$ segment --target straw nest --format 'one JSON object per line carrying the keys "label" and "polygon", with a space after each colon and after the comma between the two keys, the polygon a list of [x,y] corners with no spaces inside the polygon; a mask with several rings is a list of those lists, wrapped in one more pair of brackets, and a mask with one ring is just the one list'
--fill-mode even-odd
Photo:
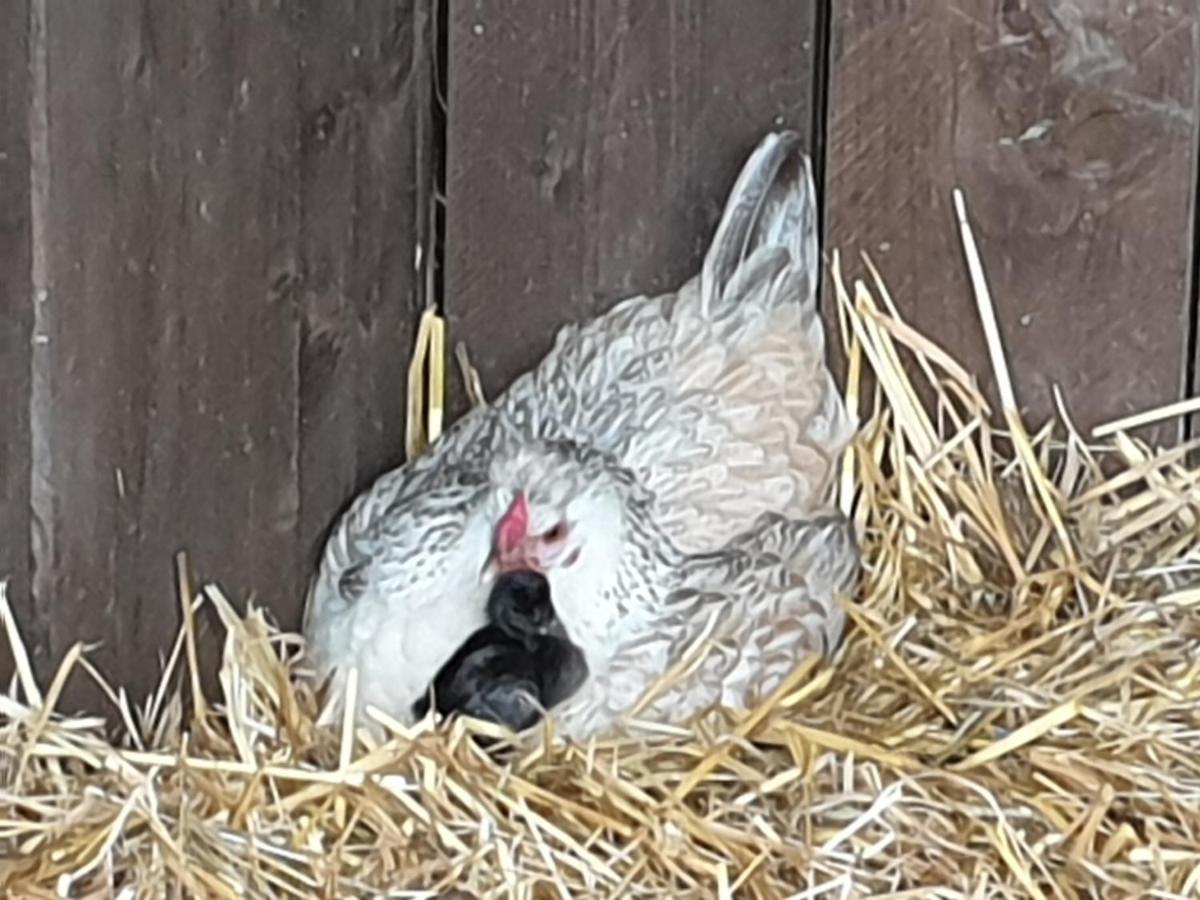
{"label": "straw nest", "polygon": [[[997,367],[1008,428],[998,431],[972,376],[903,321],[877,278],[873,285],[838,286],[851,406],[872,410],[842,473],[838,496],[863,535],[866,575],[848,604],[851,626],[833,664],[804,661],[786,686],[751,713],[714,710],[681,730],[631,725],[628,735],[586,746],[565,745],[546,730],[487,754],[470,738],[474,723],[389,729],[386,742],[315,726],[315,698],[293,682],[299,642],[276,631],[260,609],[240,614],[211,586],[185,605],[212,604],[227,629],[220,697],[184,717],[184,696],[197,690],[189,615],[160,691],[137,711],[110,689],[128,734],[111,743],[98,719],[59,715],[53,705],[67,673],[87,660],[75,649],[45,692],[34,683],[6,604],[0,608],[21,669],[0,708],[0,880],[11,896],[133,897],[179,895],[231,897],[506,896],[1132,896],[1195,895],[1200,886],[1200,588],[1194,587],[1200,469],[1188,468],[1184,446],[1158,453],[1118,429],[1102,443],[1085,441],[1064,418],[1029,436],[1016,418],[1003,365]],[[983,292],[985,328],[1002,363]]]}

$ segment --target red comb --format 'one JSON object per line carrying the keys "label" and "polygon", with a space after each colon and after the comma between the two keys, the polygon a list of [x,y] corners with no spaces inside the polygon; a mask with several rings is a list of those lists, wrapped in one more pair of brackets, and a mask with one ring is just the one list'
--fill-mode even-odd
{"label": "red comb", "polygon": [[524,492],[519,492],[507,511],[501,519],[497,527],[497,543],[498,549],[502,555],[510,554],[521,542],[526,537],[528,525],[528,507]]}

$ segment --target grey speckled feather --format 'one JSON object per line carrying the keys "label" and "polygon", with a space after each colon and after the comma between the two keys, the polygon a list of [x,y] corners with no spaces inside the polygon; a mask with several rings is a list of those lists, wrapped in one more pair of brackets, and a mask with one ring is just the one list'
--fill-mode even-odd
{"label": "grey speckled feather", "polygon": [[[336,688],[351,665],[360,669],[360,699],[402,719],[438,669],[482,622],[490,578],[483,570],[498,520],[517,489],[529,493],[537,516],[571,515],[586,564],[548,576],[564,624],[598,673],[573,708],[607,684],[613,708],[629,641],[653,643],[667,657],[686,640],[700,615],[714,609],[787,633],[800,629],[828,633],[836,615],[829,586],[812,580],[798,560],[821,560],[823,544],[810,535],[828,533],[828,566],[842,572],[853,544],[833,526],[803,525],[820,509],[835,461],[854,431],[824,360],[824,334],[814,299],[818,260],[815,205],[809,160],[797,152],[795,134],[768,134],[748,160],[733,189],[701,272],[675,293],[627,299],[601,317],[562,329],[550,354],[492,404],[465,415],[424,457],[383,476],[354,502],[329,539],[309,600],[304,631],[318,672],[337,671]],[[742,696],[738,685],[765,662],[821,642],[812,636],[785,647],[763,631],[723,678],[730,689],[705,693]],[[748,550],[746,542],[769,541],[770,527],[810,534],[808,549]],[[798,611],[815,603],[824,609],[822,622]]]}

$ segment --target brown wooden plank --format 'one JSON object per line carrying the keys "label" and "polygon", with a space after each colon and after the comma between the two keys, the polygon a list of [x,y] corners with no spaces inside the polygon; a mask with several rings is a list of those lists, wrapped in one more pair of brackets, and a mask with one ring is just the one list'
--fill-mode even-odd
{"label": "brown wooden plank", "polygon": [[627,294],[673,289],[697,269],[726,193],[746,155],[766,130],[783,124],[808,132],[811,116],[814,4],[777,0],[630,4],[613,0],[537,4],[509,1],[460,3],[451,8],[447,200],[446,304],[454,338],[466,340],[492,394],[545,353],[559,325],[591,315]]}
{"label": "brown wooden plank", "polygon": [[220,579],[234,598],[255,590],[263,602],[289,602],[299,592],[297,410],[298,315],[289,287],[298,270],[298,72],[291,22],[280,4],[140,4],[35,0],[45,12],[48,133],[47,182],[37,199],[44,214],[45,296],[38,318],[47,343],[36,347],[33,416],[46,445],[39,448],[32,501],[45,537],[36,548],[36,601],[49,612],[55,653],[76,640],[103,640],[97,662],[135,695],[150,686],[178,622],[171,556],[185,547],[202,576]]}
{"label": "brown wooden plank", "polygon": [[1019,399],[1037,422],[1052,412],[1051,384],[1060,384],[1081,427],[1176,399],[1184,379],[1192,209],[1194,203],[1199,13],[1195,4],[1131,4],[1116,0],[1030,0],[1024,3],[926,0],[835,0],[827,167],[829,243],[849,257],[868,250],[880,266],[903,312],[983,375],[990,372],[953,221],[950,190],[960,184],[966,194],[999,312]]}
{"label": "brown wooden plank", "polygon": [[[314,563],[322,539],[340,508],[372,478],[403,460],[406,371],[417,312],[424,304],[423,272],[416,271],[417,247],[425,236],[425,210],[430,200],[431,25],[428,0],[395,4],[362,4],[351,9],[335,4],[306,3],[300,22],[301,60],[301,251],[303,278],[301,294],[301,538],[307,564]],[[289,624],[297,623],[300,607],[279,610]]]}
{"label": "brown wooden plank", "polygon": [[[0,386],[0,580],[8,580],[9,597],[31,650],[44,659],[44,631],[29,602],[28,566],[30,551],[30,443],[29,422],[30,358],[33,294],[31,279],[31,226],[29,140],[30,59],[28,50],[29,8],[24,0],[0,4]],[[13,667],[7,641],[0,635],[0,681],[6,683]]]}

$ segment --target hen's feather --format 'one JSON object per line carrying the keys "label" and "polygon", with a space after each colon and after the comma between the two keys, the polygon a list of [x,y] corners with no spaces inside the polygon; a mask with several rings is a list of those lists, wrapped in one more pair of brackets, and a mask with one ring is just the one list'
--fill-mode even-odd
{"label": "hen's feather", "polygon": [[662,600],[622,643],[606,670],[594,672],[582,690],[553,711],[561,733],[580,740],[615,726],[668,669],[680,662],[702,640],[711,645],[698,664],[673,681],[642,713],[643,719],[680,723],[713,704],[746,709],[771,693],[806,655],[829,653],[840,640],[846,617],[838,599],[849,593],[858,574],[859,558],[851,524],[841,515],[831,512],[802,521],[771,514],[764,515],[753,530],[737,538],[720,553],[695,555],[660,573]]}

